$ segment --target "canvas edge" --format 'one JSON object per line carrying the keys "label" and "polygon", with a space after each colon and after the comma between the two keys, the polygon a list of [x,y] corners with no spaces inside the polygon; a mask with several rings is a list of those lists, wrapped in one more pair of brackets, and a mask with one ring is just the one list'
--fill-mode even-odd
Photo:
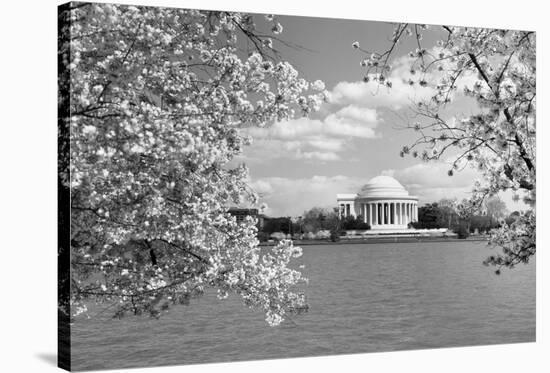
{"label": "canvas edge", "polygon": [[58,173],[57,177],[58,241],[58,266],[57,270],[58,282],[58,294],[57,311],[58,315],[57,342],[58,355],[57,366],[62,369],[71,371],[71,352],[70,287],[70,190],[69,182],[70,178],[70,71],[68,67],[68,61],[70,57],[70,19],[69,15],[71,8],[84,3],[67,2],[58,6],[57,11],[58,20],[57,27],[58,49],[57,54],[58,78],[58,150],[57,161]]}

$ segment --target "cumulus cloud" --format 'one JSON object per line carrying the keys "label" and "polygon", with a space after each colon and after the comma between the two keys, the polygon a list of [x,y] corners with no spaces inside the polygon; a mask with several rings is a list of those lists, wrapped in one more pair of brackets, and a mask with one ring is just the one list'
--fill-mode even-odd
{"label": "cumulus cloud", "polygon": [[[368,82],[358,81],[351,82],[343,81],[338,83],[329,93],[329,103],[336,105],[348,105],[352,104],[374,108],[381,107],[386,107],[397,110],[407,107],[415,102],[429,100],[436,94],[435,85],[439,84],[443,73],[433,68],[424,74],[411,68],[414,59],[406,55],[393,60],[392,69],[387,79],[392,82],[392,89],[380,84],[372,79]],[[455,83],[458,88],[455,95],[461,96],[463,89],[467,86],[471,88],[478,79],[477,75],[466,70]],[[438,46],[429,50],[429,54],[438,55],[441,50]],[[417,83],[421,80],[427,81],[427,86],[422,87]]]}
{"label": "cumulus cloud", "polygon": [[381,173],[394,177],[408,190],[410,194],[418,196],[420,204],[435,202],[444,198],[456,198],[460,200],[469,197],[471,189],[475,180],[480,178],[481,175],[475,170],[468,167],[461,171],[455,172],[453,176],[448,176],[447,173],[451,166],[446,162],[436,162],[420,163],[398,170],[392,169],[383,171]]}
{"label": "cumulus cloud", "polygon": [[249,183],[252,187],[260,196],[267,195],[271,194],[273,191],[272,185],[267,181],[265,180],[256,180],[256,181]]}
{"label": "cumulus cloud", "polygon": [[[329,93],[329,100],[316,115],[318,119],[302,118],[279,122],[265,128],[250,128],[246,130],[255,140],[251,148],[246,149],[246,161],[258,162],[278,158],[287,158],[326,162],[349,158],[349,153],[344,157],[342,153],[352,148],[352,139],[369,140],[383,137],[379,128],[383,120],[384,109],[401,110],[420,100],[429,100],[436,92],[434,85],[438,83],[442,73],[437,71],[432,71],[426,74],[418,72],[412,75],[410,66],[413,60],[407,56],[394,59],[392,71],[387,78],[392,82],[392,89],[371,80],[366,83],[362,81],[349,82],[345,81],[339,82]],[[458,102],[449,107],[450,112],[442,112],[443,117],[451,117],[463,110],[471,111],[472,103],[467,99],[464,103],[465,96],[460,94],[464,85],[472,86],[477,79],[473,74],[464,74],[458,82],[459,90],[455,95]],[[422,79],[428,81],[428,86],[422,87],[417,82]],[[435,56],[439,51],[435,48],[429,51]],[[415,81],[413,85],[408,84],[410,80]]]}
{"label": "cumulus cloud", "polygon": [[252,147],[246,150],[248,160],[262,160],[283,157],[308,160],[333,161],[341,159],[339,153],[347,149],[346,144],[354,138],[365,139],[370,139],[378,136],[375,130],[381,120],[376,110],[352,105],[348,105],[329,114],[323,119],[302,118],[274,123],[273,125],[263,128],[250,128],[246,130],[247,134],[251,135],[254,140]]}
{"label": "cumulus cloud", "polygon": [[339,160],[341,155],[337,154],[342,150],[345,140],[329,139],[320,138],[302,141],[289,141],[273,139],[256,139],[251,146],[247,147],[244,154],[236,158],[236,161],[244,161],[250,164],[256,164],[270,162],[283,158],[288,159],[325,162]]}
{"label": "cumulus cloud", "polygon": [[430,99],[436,92],[434,88],[428,87],[421,87],[417,85],[410,85],[409,80],[413,78],[410,72],[411,58],[404,56],[395,60],[390,74],[388,79],[392,84],[392,88],[380,84],[376,81],[372,80],[368,82],[359,81],[351,82],[344,81],[337,84],[329,93],[329,103],[336,105],[347,105],[351,104],[372,107],[370,108],[387,107],[397,110],[407,106],[416,101]]}
{"label": "cumulus cloud", "polygon": [[348,104],[363,105],[375,108],[378,107],[388,107],[397,110],[412,104],[415,101],[428,99],[433,96],[434,92],[431,88],[416,87],[411,86],[399,79],[393,83],[393,88],[384,87],[373,81],[366,83],[360,81],[352,82],[343,81],[338,83],[329,94],[329,103],[337,105]]}
{"label": "cumulus cloud", "polygon": [[297,179],[278,177],[270,177],[254,180],[251,185],[255,188],[260,188],[265,191],[270,190],[262,195],[262,201],[266,202],[270,208],[269,212],[271,216],[299,216],[305,211],[315,207],[325,207],[329,208],[336,207],[336,193],[353,193],[358,191],[361,185],[365,184],[369,180],[366,178],[342,176],[321,176],[317,175],[309,178],[297,178]]}
{"label": "cumulus cloud", "polygon": [[318,152],[320,151],[303,152],[300,151],[296,153],[297,158],[306,159],[315,159],[323,161],[332,161],[339,160],[340,158],[341,157],[337,154],[333,152]]}
{"label": "cumulus cloud", "polygon": [[286,121],[278,122],[266,128],[252,128],[247,132],[255,138],[266,138],[282,140],[304,140],[329,136],[370,138],[375,137],[374,129],[378,124],[380,120],[375,109],[371,109],[358,107],[351,105],[343,108],[329,115],[323,120],[306,118],[302,118]]}
{"label": "cumulus cloud", "polygon": [[305,142],[313,147],[320,150],[337,152],[343,150],[346,141],[345,139],[337,138],[313,137]]}

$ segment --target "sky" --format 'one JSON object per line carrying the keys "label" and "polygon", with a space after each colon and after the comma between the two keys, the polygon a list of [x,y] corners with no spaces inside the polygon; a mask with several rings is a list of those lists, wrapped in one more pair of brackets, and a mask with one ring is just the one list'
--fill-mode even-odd
{"label": "sky", "polygon": [[[387,50],[394,25],[380,22],[289,16],[277,17],[284,29],[281,38],[303,48],[290,48],[275,42],[283,58],[288,61],[309,81],[322,80],[329,92],[329,101],[317,112],[307,118],[299,118],[274,124],[268,127],[248,130],[254,141],[236,161],[245,163],[250,169],[250,182],[267,206],[265,213],[270,216],[298,216],[313,207],[336,207],[336,193],[355,193],[370,179],[381,174],[393,176],[413,195],[419,196],[419,206],[446,198],[467,199],[474,181],[481,176],[474,170],[467,168],[450,177],[446,174],[450,167],[447,160],[426,163],[411,157],[400,157],[399,153],[404,145],[410,145],[416,134],[412,130],[403,128],[410,115],[409,106],[412,100],[431,96],[431,88],[411,87],[402,81],[410,77],[406,54],[415,48],[412,38],[400,45],[394,55],[392,75],[393,89],[381,88],[374,83],[363,83],[364,69],[360,63],[366,56],[351,45],[358,41],[362,49],[373,51]],[[459,94],[445,114],[450,118],[469,114],[476,111],[475,102]],[[500,195],[510,211],[526,208],[522,202],[513,202],[511,193]],[[424,35],[423,46],[429,49],[434,46],[439,34],[432,28]],[[464,84],[474,82],[466,78]]]}

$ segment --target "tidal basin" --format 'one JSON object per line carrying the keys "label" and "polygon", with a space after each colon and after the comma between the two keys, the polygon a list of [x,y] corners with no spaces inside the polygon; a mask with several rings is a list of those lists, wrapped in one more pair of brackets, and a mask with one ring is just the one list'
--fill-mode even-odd
{"label": "tidal basin", "polygon": [[306,291],[310,307],[309,313],[293,317],[278,327],[268,327],[262,312],[250,310],[234,295],[223,301],[218,300],[212,291],[188,305],[176,307],[157,320],[146,317],[128,317],[121,320],[111,319],[108,311],[92,319],[79,319],[72,327],[73,370],[82,370],[220,362],[433,348],[528,342],[535,342],[535,260],[512,270],[504,269],[500,276],[494,275],[494,268],[482,266],[482,262],[488,255],[497,253],[496,249],[490,249],[485,242],[456,241],[452,242],[431,242],[321,245],[303,246],[303,256],[297,260],[296,265],[305,265],[304,274],[310,279]]}

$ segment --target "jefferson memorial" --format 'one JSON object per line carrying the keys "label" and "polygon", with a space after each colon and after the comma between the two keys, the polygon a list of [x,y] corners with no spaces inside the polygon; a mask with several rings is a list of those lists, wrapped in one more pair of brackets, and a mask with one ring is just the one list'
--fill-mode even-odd
{"label": "jefferson memorial", "polygon": [[375,177],[365,184],[357,194],[337,194],[337,200],[339,207],[339,212],[341,217],[354,216],[361,216],[365,222],[371,226],[371,230],[375,231],[386,230],[399,231],[407,229],[410,222],[417,221],[418,215],[418,197],[409,195],[408,191],[393,177],[383,175]]}

